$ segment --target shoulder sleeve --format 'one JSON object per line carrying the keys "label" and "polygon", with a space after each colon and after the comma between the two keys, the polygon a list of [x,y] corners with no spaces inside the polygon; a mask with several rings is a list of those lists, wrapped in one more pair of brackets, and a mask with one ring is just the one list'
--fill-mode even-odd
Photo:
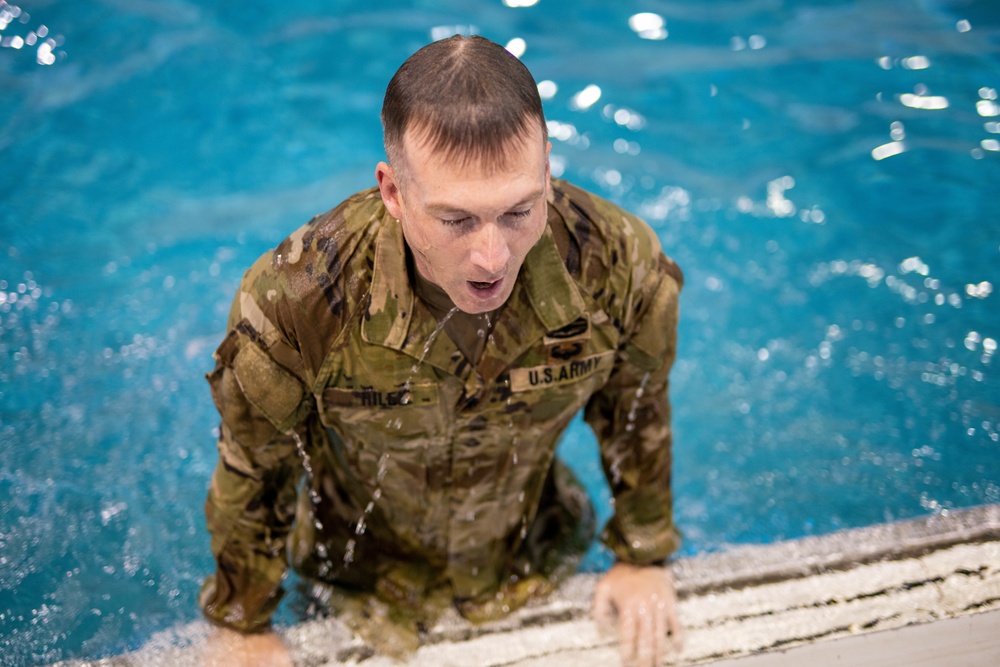
{"label": "shoulder sleeve", "polygon": [[248,272],[232,307],[229,333],[216,353],[216,368],[207,376],[215,403],[221,417],[218,442],[219,461],[213,475],[206,504],[206,516],[217,571],[204,583],[199,601],[208,620],[246,633],[265,629],[282,595],[280,584],[286,571],[285,546],[294,514],[295,488],[299,472],[297,446],[308,433],[296,427],[303,423],[311,409],[310,397],[299,373],[301,365],[292,345],[282,336],[274,321],[276,312],[271,303],[253,288],[262,268],[269,259],[267,255]]}
{"label": "shoulder sleeve", "polygon": [[313,391],[329,368],[330,351],[364,294],[364,281],[358,277],[366,261],[365,253],[384,208],[375,188],[354,195],[329,212],[313,219],[260,259],[246,273],[232,307],[227,336],[216,352],[216,368],[207,376],[221,420],[218,442],[219,458],[206,503],[206,517],[217,571],[203,585],[200,602],[205,615],[213,622],[247,632],[265,629],[282,595],[281,583],[286,571],[286,543],[293,523],[297,481],[301,474],[300,451],[309,451],[316,411]]}
{"label": "shoulder sleeve", "polygon": [[599,223],[605,231],[605,250],[608,268],[606,281],[598,291],[622,334],[610,381],[592,397],[585,409],[585,418],[594,430],[600,445],[602,462],[615,502],[615,512],[601,537],[620,561],[641,564],[660,562],[677,549],[680,539],[672,521],[671,462],[672,433],[669,396],[669,374],[676,355],[679,296],[684,276],[675,263],[663,254],[656,234],[644,221],[599,198],[594,210],[603,217]]}

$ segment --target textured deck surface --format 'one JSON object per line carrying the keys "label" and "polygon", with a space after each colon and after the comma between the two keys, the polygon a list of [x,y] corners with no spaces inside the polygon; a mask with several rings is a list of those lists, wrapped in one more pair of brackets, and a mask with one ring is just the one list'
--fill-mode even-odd
{"label": "textured deck surface", "polygon": [[[681,560],[674,565],[685,635],[682,655],[671,657],[668,664],[716,664],[722,667],[782,667],[786,665],[995,665],[1000,664],[1000,506],[986,506],[920,520],[883,525],[772,545],[741,547],[726,552]],[[599,635],[587,615],[596,575],[578,575],[547,602],[520,611],[502,623],[475,628],[456,616],[443,619],[429,639],[405,664],[375,655],[334,619],[303,624],[285,631],[297,665],[363,665],[367,667],[605,667],[618,664],[615,640]],[[140,652],[87,664],[116,666],[198,664],[198,645],[208,630],[202,622],[158,635]]]}

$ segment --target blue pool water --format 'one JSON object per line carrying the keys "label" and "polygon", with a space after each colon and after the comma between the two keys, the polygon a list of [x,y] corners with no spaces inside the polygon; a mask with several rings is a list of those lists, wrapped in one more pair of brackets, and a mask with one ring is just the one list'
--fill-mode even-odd
{"label": "blue pool water", "polygon": [[[386,82],[405,57],[436,35],[471,30],[518,49],[547,94],[555,170],[647,217],[686,274],[679,360],[674,371],[676,513],[687,555],[745,542],[766,542],[1000,501],[1000,381],[995,350],[1000,331],[1000,223],[996,197],[1000,183],[1000,8],[989,0],[721,0],[640,2],[472,0],[262,3],[109,0],[1,2],[0,59],[0,652],[6,665],[103,656],[137,647],[154,632],[195,618],[198,583],[211,567],[201,505],[214,460],[214,411],[203,379],[239,278],[252,261],[302,222],[373,182],[373,166],[382,157],[377,114]],[[589,431],[577,422],[562,447],[593,486],[602,517],[609,514]],[[600,567],[607,557],[595,548],[587,566]],[[283,623],[297,619],[292,603],[280,612]]]}

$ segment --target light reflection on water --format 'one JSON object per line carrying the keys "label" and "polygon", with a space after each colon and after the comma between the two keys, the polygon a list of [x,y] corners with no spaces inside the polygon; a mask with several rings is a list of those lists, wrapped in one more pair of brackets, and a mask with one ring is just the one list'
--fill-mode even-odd
{"label": "light reflection on water", "polygon": [[[162,628],[194,618],[196,586],[210,566],[201,505],[213,465],[215,416],[203,379],[240,277],[258,254],[317,212],[370,183],[372,166],[381,157],[377,111],[384,85],[402,59],[433,36],[479,32],[519,52],[539,80],[553,144],[552,170],[647,217],[686,272],[680,354],[673,376],[676,504],[687,553],[926,514],[1000,499],[997,281],[1000,249],[994,186],[999,181],[996,11],[988,1],[954,5],[931,2],[711,2],[659,5],[655,15],[600,2],[427,2],[420,12],[396,2],[378,9],[346,1],[289,6],[261,15],[235,5],[113,2],[38,6],[22,2],[31,22],[11,21],[0,34],[25,40],[22,48],[0,48],[0,86],[5,94],[0,121],[0,459],[0,652],[31,664],[125,650]],[[600,479],[592,437],[579,421],[562,447],[584,476]],[[36,63],[40,41],[55,38],[53,25],[66,36],[51,67]],[[605,489],[597,488],[601,516],[609,514]]]}

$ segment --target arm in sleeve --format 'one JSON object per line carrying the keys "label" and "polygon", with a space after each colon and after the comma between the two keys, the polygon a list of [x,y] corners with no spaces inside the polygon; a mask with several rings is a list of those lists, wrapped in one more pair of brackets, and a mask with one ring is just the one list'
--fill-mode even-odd
{"label": "arm in sleeve", "polygon": [[270,618],[282,596],[281,584],[286,572],[286,543],[294,516],[296,486],[301,470],[297,449],[308,435],[303,426],[313,403],[294,369],[297,356],[246,291],[239,294],[230,317],[230,332],[215,354],[217,366],[207,377],[221,420],[218,442],[219,460],[212,478],[206,504],[206,518],[217,570],[203,585],[198,601],[209,621],[243,632],[259,632],[269,628]]}
{"label": "arm in sleeve", "polygon": [[651,262],[654,268],[638,281],[639,289],[623,319],[623,333],[612,374],[604,388],[592,397],[585,410],[585,418],[599,439],[603,466],[615,501],[615,512],[601,538],[621,562],[643,565],[661,562],[679,547],[680,539],[672,521],[671,456],[672,439],[668,376],[676,355],[678,300],[683,278],[676,264],[658,252]]}

